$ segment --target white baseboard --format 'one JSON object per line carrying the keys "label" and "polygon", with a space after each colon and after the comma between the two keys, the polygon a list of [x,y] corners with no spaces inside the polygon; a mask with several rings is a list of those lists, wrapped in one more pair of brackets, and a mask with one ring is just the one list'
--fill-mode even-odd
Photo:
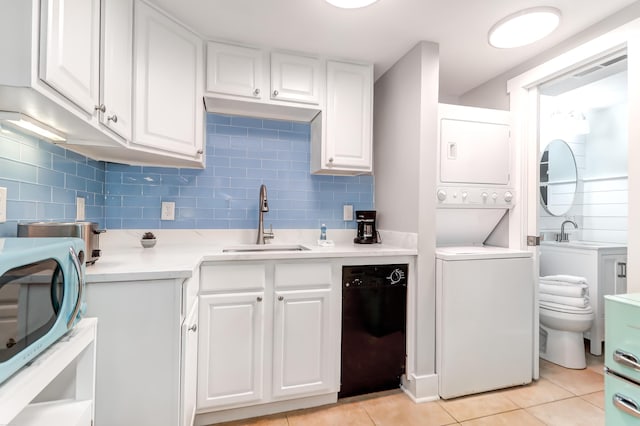
{"label": "white baseboard", "polygon": [[438,378],[437,374],[429,374],[420,376],[410,375],[410,379],[403,375],[401,385],[404,392],[416,403],[420,403],[434,401],[440,399],[438,392]]}
{"label": "white baseboard", "polygon": [[314,407],[323,405],[332,404],[337,402],[337,393],[332,393],[323,395],[275,402],[244,407],[196,414],[194,425],[199,426],[210,425],[216,423],[256,417],[289,411]]}

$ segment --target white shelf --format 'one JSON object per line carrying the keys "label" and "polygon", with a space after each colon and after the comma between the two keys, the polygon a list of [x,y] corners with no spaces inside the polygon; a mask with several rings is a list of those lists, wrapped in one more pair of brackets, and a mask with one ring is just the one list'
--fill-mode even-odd
{"label": "white shelf", "polygon": [[92,401],[63,400],[51,402],[32,404],[27,406],[8,426],[37,426],[41,425],[54,426],[82,426],[91,424]]}
{"label": "white shelf", "polygon": [[[36,412],[44,408],[58,410],[68,410],[71,401],[67,400],[49,404],[48,408],[43,404],[37,404],[29,405],[33,399],[69,365],[76,362],[77,366],[76,385],[76,398],[79,404],[88,403],[92,408],[95,383],[95,344],[97,324],[97,318],[84,318],[71,331],[33,360],[31,364],[22,368],[13,376],[0,386],[0,425],[13,425],[12,421],[18,417],[23,410],[27,409],[25,415],[29,416],[31,411]],[[67,422],[66,425],[73,425],[77,423]],[[30,423],[15,423],[21,425]]]}

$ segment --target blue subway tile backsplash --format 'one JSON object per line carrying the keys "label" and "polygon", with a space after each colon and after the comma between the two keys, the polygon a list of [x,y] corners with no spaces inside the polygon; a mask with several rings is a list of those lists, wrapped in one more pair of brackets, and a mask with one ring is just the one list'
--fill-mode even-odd
{"label": "blue subway tile backsplash", "polygon": [[[242,229],[257,227],[259,186],[267,185],[270,210],[265,216],[265,223],[279,229],[319,228],[323,222],[330,228],[355,228],[355,221],[342,221],[343,204],[352,204],[355,210],[373,208],[373,176],[322,176],[309,174],[310,148],[310,126],[306,123],[209,114],[207,118],[206,168],[201,170],[160,167],[133,166],[95,161],[55,145],[25,136],[0,136],[0,185],[8,188],[8,222],[0,225],[0,236],[15,235],[15,222],[23,220],[74,220],[76,197],[85,197],[87,220],[95,221],[108,229],[191,229],[195,228]],[[176,204],[174,221],[160,220],[162,201],[170,201]]]}
{"label": "blue subway tile backsplash", "polygon": [[7,222],[0,224],[0,236],[15,236],[17,231],[17,223],[21,221],[53,220],[60,221],[74,221],[76,217],[76,197],[85,197],[85,220],[98,222],[100,226],[105,226],[105,201],[104,197],[105,187],[105,164],[87,158],[52,144],[25,135],[1,132],[0,137],[0,186],[7,188]]}

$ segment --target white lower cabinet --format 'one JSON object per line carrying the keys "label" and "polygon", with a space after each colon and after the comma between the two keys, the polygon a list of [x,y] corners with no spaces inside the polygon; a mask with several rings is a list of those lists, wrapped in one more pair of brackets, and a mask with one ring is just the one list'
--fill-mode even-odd
{"label": "white lower cabinet", "polygon": [[263,292],[203,295],[200,298],[200,323],[202,327],[200,335],[199,350],[200,365],[198,387],[198,407],[213,407],[258,401],[262,398],[264,314]]}
{"label": "white lower cabinet", "polygon": [[199,324],[201,328],[199,339],[197,412],[198,414],[338,392],[339,350],[339,324],[337,280],[339,266],[330,262],[298,262],[280,263],[273,261],[260,262],[208,263],[201,268],[201,283]]}
{"label": "white lower cabinet", "polygon": [[193,422],[194,393],[196,377],[188,375],[195,373],[193,366],[196,361],[194,338],[198,332],[196,298],[190,297],[192,285],[196,285],[199,280],[196,271],[191,279],[180,278],[134,281],[93,282],[90,275],[86,290],[87,316],[98,318],[98,334],[96,360],[95,411],[95,426],[135,425],[140,426],[191,426]]}
{"label": "white lower cabinet", "polygon": [[273,397],[283,397],[308,392],[332,391],[332,358],[331,331],[330,325],[331,289],[320,289],[318,290],[286,291],[276,291],[276,296],[274,312],[273,349]]}

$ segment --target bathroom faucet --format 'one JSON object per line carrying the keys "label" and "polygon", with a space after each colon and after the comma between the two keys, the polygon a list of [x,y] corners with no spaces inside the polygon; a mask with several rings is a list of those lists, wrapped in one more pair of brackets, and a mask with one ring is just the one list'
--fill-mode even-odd
{"label": "bathroom faucet", "polygon": [[274,239],[274,234],[270,225],[270,231],[266,232],[264,230],[264,213],[268,212],[269,210],[267,198],[267,191],[266,187],[263,183],[260,188],[259,203],[259,216],[258,231],[257,240],[256,244],[265,244],[267,239]]}
{"label": "bathroom faucet", "polygon": [[561,225],[561,229],[559,237],[558,242],[568,242],[569,240],[568,235],[565,231],[564,229],[566,224],[569,223],[573,225],[575,229],[579,229],[577,223],[571,220],[565,220]]}

